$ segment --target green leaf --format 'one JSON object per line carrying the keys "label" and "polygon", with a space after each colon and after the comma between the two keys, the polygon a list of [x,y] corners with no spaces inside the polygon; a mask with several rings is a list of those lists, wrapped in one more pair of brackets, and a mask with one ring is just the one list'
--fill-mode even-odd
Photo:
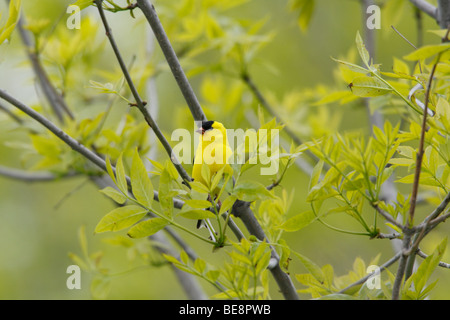
{"label": "green leaf", "polygon": [[111,187],[107,187],[99,191],[104,194],[119,204],[124,204],[127,199],[127,198],[124,194],[117,190]]}
{"label": "green leaf", "polygon": [[433,272],[438,265],[445,251],[447,243],[447,238],[444,238],[442,242],[437,246],[432,255],[428,256],[421,264],[414,275],[414,287],[417,293],[420,293],[424,289],[427,282]]}
{"label": "green leaf", "polygon": [[170,174],[167,170],[165,167],[161,174],[159,184],[159,201],[164,214],[166,216],[170,218],[172,217],[173,209],[173,198],[170,191],[171,191],[171,179]]}
{"label": "green leaf", "polygon": [[132,238],[140,238],[149,236],[154,234],[162,229],[170,223],[166,220],[167,219],[156,217],[158,218],[153,218],[140,222],[129,229],[127,235]]}
{"label": "green leaf", "polygon": [[186,199],[185,204],[192,208],[199,209],[204,209],[209,208],[213,205],[212,204],[210,201],[204,200],[187,200]]}
{"label": "green leaf", "polygon": [[132,162],[130,177],[131,179],[131,186],[133,194],[138,202],[147,208],[151,208],[154,197],[153,185],[149,177],[146,169],[136,149],[134,155]]}
{"label": "green leaf", "polygon": [[99,276],[95,276],[91,283],[90,289],[92,297],[95,299],[106,299],[110,291],[111,287],[111,278],[107,276],[101,275],[97,275]]}
{"label": "green leaf", "polygon": [[388,87],[382,82],[376,78],[369,77],[365,76],[361,76],[354,79],[349,86],[354,94],[360,97],[372,97],[384,95],[392,91],[393,90]]}
{"label": "green leaf", "polygon": [[230,195],[223,201],[220,207],[219,214],[220,215],[225,212],[232,208],[232,207],[237,200],[236,196]]}
{"label": "green leaf", "polygon": [[209,193],[209,189],[202,183],[198,181],[191,181],[190,184],[191,188],[197,192],[202,193],[208,194]]}
{"label": "green leaf", "polygon": [[95,228],[95,233],[100,233],[108,231],[118,231],[129,227],[140,220],[146,215],[148,211],[144,208],[134,205],[130,205],[128,206],[120,207],[113,210],[102,218]]}
{"label": "green leaf", "polygon": [[106,163],[106,169],[108,173],[108,174],[114,183],[115,184],[117,184],[114,172],[110,161],[109,157],[106,157],[105,161]]}
{"label": "green leaf", "polygon": [[427,45],[420,48],[405,56],[404,59],[412,61],[415,61],[425,59],[432,56],[444,51],[450,49],[450,43],[443,43],[445,44],[431,45]]}
{"label": "green leaf", "polygon": [[212,212],[208,210],[194,209],[190,210],[182,211],[178,214],[181,216],[188,219],[201,220],[211,218],[215,218],[215,214]]}
{"label": "green leaf", "polygon": [[261,258],[257,260],[256,265],[255,271],[256,275],[259,275],[262,271],[266,269],[269,264],[271,257],[271,253],[270,251],[266,251]]}
{"label": "green leaf", "polygon": [[305,227],[311,223],[316,219],[316,215],[310,210],[299,214],[295,216],[290,218],[281,225],[276,228],[278,228],[288,232],[294,232],[299,230]]}
{"label": "green leaf", "polygon": [[315,1],[313,0],[306,0],[308,1],[303,1],[304,3],[301,9],[298,19],[298,24],[300,28],[303,32],[307,30],[311,20],[314,10],[315,5]]}
{"label": "green leaf", "polygon": [[117,161],[116,166],[116,180],[118,188],[125,194],[129,193],[128,192],[128,185],[127,183],[125,171],[123,163],[123,154],[120,154]]}
{"label": "green leaf", "polygon": [[318,282],[323,283],[325,279],[325,276],[321,268],[313,262],[308,258],[294,251],[293,253],[296,255],[305,267]]}
{"label": "green leaf", "polygon": [[82,10],[89,6],[93,4],[93,0],[78,0],[72,5],[75,5],[79,7],[80,9],[81,10]]}
{"label": "green leaf", "polygon": [[211,181],[211,171],[209,165],[204,161],[203,161],[201,169],[201,175],[205,182],[208,187],[210,187]]}
{"label": "green leaf", "polygon": [[197,258],[194,262],[194,268],[201,274],[203,274],[206,269],[206,263],[203,259],[199,258]]}
{"label": "green leaf", "polygon": [[336,294],[331,294],[323,296],[319,298],[316,298],[316,300],[357,300],[357,298],[353,296],[345,294],[334,293]]}
{"label": "green leaf", "polygon": [[370,68],[370,56],[368,51],[367,50],[361,37],[359,32],[358,30],[356,37],[356,43],[359,54],[362,60],[367,67],[368,68]]}
{"label": "green leaf", "polygon": [[253,181],[247,181],[238,184],[234,188],[232,194],[240,200],[248,202],[265,199],[272,199],[274,198],[273,194],[268,191],[265,186],[257,182]]}
{"label": "green leaf", "polygon": [[332,57],[333,60],[344,66],[350,70],[358,73],[367,74],[369,73],[369,70],[358,65],[344,61],[336,59]]}
{"label": "green leaf", "polygon": [[3,28],[0,28],[0,46],[5,40],[9,40],[12,33],[19,19],[20,13],[21,4],[21,0],[11,0],[9,4],[9,15],[7,20],[6,23]]}

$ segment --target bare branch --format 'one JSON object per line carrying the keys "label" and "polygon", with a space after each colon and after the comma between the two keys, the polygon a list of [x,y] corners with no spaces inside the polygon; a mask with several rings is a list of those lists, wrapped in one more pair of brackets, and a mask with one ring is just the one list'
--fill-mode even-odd
{"label": "bare branch", "polygon": [[6,114],[13,120],[17,123],[19,124],[23,124],[23,120],[21,119],[5,106],[4,105],[0,103],[0,110],[2,111]]}
{"label": "bare branch", "polygon": [[450,27],[450,1],[446,0],[438,0],[438,11],[437,20],[439,24],[442,29],[446,29]]}
{"label": "bare branch", "polygon": [[44,171],[38,172],[32,172],[13,168],[2,166],[0,166],[0,175],[4,177],[16,180],[27,182],[29,183],[34,182],[40,182],[53,181],[57,180],[61,178],[77,176],[79,174],[72,172],[62,175],[58,175],[51,172]]}
{"label": "bare branch", "polygon": [[[338,292],[339,293],[344,293],[350,289],[354,287],[362,284],[366,282],[369,278],[375,274],[375,271],[370,274],[364,277],[350,285],[343,289]],[[380,271],[383,271],[389,267],[393,264],[400,258],[401,254],[402,253],[397,253],[397,254],[381,266],[380,267]]]}
{"label": "bare branch", "polygon": [[[429,256],[428,255],[424,253],[424,252],[419,249],[417,251],[417,255],[425,259]],[[450,269],[450,264],[448,263],[443,262],[439,262],[438,266],[439,265],[441,267]]]}
{"label": "bare branch", "polygon": [[129,87],[136,102],[137,107],[144,117],[145,120],[152,129],[166,151],[175,167],[182,178],[187,184],[192,180],[173,153],[171,146],[145,106],[146,104],[141,98],[133,82],[116,43],[102,6],[102,0],[95,0],[96,4],[108,38],[112,48],[115,54]]}
{"label": "bare branch", "polygon": [[409,1],[419,9],[437,21],[438,19],[438,15],[437,8],[431,4],[424,0],[411,0]]}
{"label": "bare branch", "polygon": [[149,23],[152,29],[164,55],[173,74],[176,81],[193,116],[195,121],[199,121],[206,120],[206,117],[196,96],[181,66],[177,56],[159,19],[153,4],[148,0],[137,0],[137,4],[142,11]]}
{"label": "bare branch", "polygon": [[75,118],[66,104],[63,98],[57,91],[51,82],[45,70],[42,65],[39,57],[33,46],[33,42],[30,36],[30,33],[26,31],[23,27],[24,23],[23,15],[19,20],[17,27],[22,40],[26,48],[26,52],[31,63],[34,71],[38,79],[39,84],[47,100],[58,119],[62,124],[64,121],[64,113],[68,115],[71,119]]}
{"label": "bare branch", "polygon": [[[173,272],[174,272],[179,282],[183,288],[189,300],[206,300],[207,297],[197,280],[194,276],[186,272],[179,269],[172,264],[170,264]],[[167,254],[173,256],[175,255],[174,250],[168,240],[163,233],[159,232],[150,237],[151,239],[157,241],[163,245],[154,245],[153,247],[158,250],[162,254]]]}
{"label": "bare branch", "polygon": [[[206,120],[206,117],[191,87],[189,82],[182,69],[171,44],[157,15],[154,7],[149,0],[137,0],[138,5],[146,17],[151,26],[175,78],[181,90],[190,109],[194,120]],[[250,208],[250,203],[245,202],[238,200],[233,207],[232,213],[241,219],[249,232],[254,235],[259,239],[267,239],[254,214]],[[289,276],[281,270],[278,262],[275,267],[270,269],[283,295],[287,299],[298,299],[298,295],[294,286]],[[276,251],[272,248],[272,256],[277,257]]]}

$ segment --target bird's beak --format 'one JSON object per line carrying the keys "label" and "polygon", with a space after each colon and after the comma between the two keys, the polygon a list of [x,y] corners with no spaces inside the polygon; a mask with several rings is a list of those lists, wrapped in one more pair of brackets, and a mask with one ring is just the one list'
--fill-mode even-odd
{"label": "bird's beak", "polygon": [[205,130],[202,128],[198,128],[200,129],[196,130],[196,132],[203,135]]}

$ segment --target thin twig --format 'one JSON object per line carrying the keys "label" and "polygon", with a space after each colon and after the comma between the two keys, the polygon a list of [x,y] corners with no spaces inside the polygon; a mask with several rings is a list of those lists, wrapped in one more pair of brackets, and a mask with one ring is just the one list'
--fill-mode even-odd
{"label": "thin twig", "polygon": [[[264,109],[273,117],[279,120],[283,120],[281,118],[270,104],[256,85],[251,77],[247,71],[246,73],[242,74],[241,77],[242,81],[246,84],[255,97]],[[289,137],[293,140],[295,144],[300,145],[304,142],[294,133],[290,127],[285,124],[283,129]],[[308,150],[305,153],[315,162],[319,162],[316,156]]]}
{"label": "thin twig", "polygon": [[2,104],[0,102],[0,110],[2,111],[18,124],[23,124],[23,120],[12,112],[11,110]]}
{"label": "thin twig", "polygon": [[[412,245],[411,244],[411,230],[414,223],[414,216],[419,185],[422,162],[424,149],[425,137],[427,126],[428,105],[430,99],[432,83],[436,69],[441,57],[441,53],[439,53],[433,66],[429,77],[425,97],[423,118],[419,146],[416,157],[416,165],[412,192],[411,197],[409,215],[404,227],[405,236],[403,240],[402,250],[402,254],[394,283],[392,299],[396,300],[400,298],[400,289],[403,278],[408,279],[412,272],[412,267],[414,260],[415,252],[420,242],[428,231],[427,229],[430,219],[426,219],[425,224],[419,235],[416,235]],[[449,28],[444,39],[448,37],[450,30]],[[436,213],[432,213],[434,216]]]}
{"label": "thin twig", "polygon": [[30,32],[25,31],[23,27],[24,21],[24,17],[20,17],[17,27],[23,43],[26,49],[26,52],[31,63],[33,69],[39,81],[38,82],[47,100],[58,119],[62,124],[64,121],[64,114],[70,117],[68,118],[75,119],[72,113],[65,102],[63,98],[57,91],[51,82],[46,72],[41,63],[40,58],[38,54],[35,50],[32,40],[30,36]]}
{"label": "thin twig", "polygon": [[[343,289],[338,292],[339,293],[344,293],[350,289],[356,286],[360,285],[364,283],[371,277],[374,275],[375,275],[376,270],[370,274],[362,278]],[[399,252],[393,257],[385,263],[384,264],[380,266],[380,272],[383,271],[389,267],[393,264],[400,258],[401,254],[400,252]]]}
{"label": "thin twig", "polygon": [[109,41],[123,73],[134,98],[136,102],[136,106],[142,114],[146,122],[150,126],[168,154],[171,160],[181,177],[187,184],[192,180],[174,154],[173,154],[171,146],[145,106],[146,104],[141,98],[132,80],[127,67],[125,64],[119,49],[112,34],[111,29],[105,15],[102,5],[101,6],[103,0],[95,0],[102,22],[106,31],[106,35]]}
{"label": "thin twig", "polygon": [[409,214],[409,219],[407,222],[407,226],[410,227],[413,223],[419,184],[422,163],[424,150],[425,136],[427,129],[427,123],[428,107],[430,96],[432,83],[435,71],[436,71],[437,65],[440,59],[441,54],[439,54],[433,67],[428,81],[427,89],[425,95],[424,108],[425,106],[423,117],[421,133],[420,139],[419,146],[416,157],[416,165],[413,186],[411,197],[410,207]]}
{"label": "thin twig", "polygon": [[53,181],[57,180],[61,178],[73,177],[78,176],[78,173],[72,172],[67,173],[62,175],[58,175],[51,172],[44,171],[36,172],[32,172],[13,168],[2,166],[0,166],[0,175],[4,177],[29,183],[36,182],[46,182]]}
{"label": "thin twig", "polygon": [[[426,259],[428,256],[428,255],[424,253],[424,252],[419,249],[417,251],[417,255],[421,257],[422,258]],[[440,266],[441,267],[450,269],[450,263],[440,262],[439,261],[438,266]]]}

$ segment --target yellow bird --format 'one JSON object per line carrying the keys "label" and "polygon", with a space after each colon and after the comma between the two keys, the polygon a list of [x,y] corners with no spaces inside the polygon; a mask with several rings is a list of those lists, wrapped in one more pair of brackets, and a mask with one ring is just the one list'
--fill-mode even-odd
{"label": "yellow bird", "polygon": [[199,144],[195,153],[194,162],[192,173],[192,177],[194,181],[198,181],[206,185],[210,183],[205,181],[202,175],[202,170],[203,162],[207,164],[210,170],[210,176],[212,177],[225,166],[223,173],[232,175],[233,170],[229,164],[229,160],[233,152],[228,143],[226,129],[221,122],[214,121],[202,121],[202,127],[196,132],[200,132],[199,140]]}
{"label": "yellow bird", "polygon": [[[207,165],[210,170],[210,177],[213,177],[224,167],[223,174],[228,174],[232,176],[233,170],[230,165],[228,160],[232,154],[232,150],[228,143],[226,129],[221,122],[214,121],[202,121],[201,128],[196,132],[200,132],[199,142],[194,159],[194,163],[192,171],[192,177],[194,181],[198,181],[207,186],[211,183],[205,180],[202,175],[203,162]],[[211,239],[216,239],[216,234],[208,218],[206,222],[200,219],[197,224],[197,228],[204,226],[207,228],[210,233]],[[217,196],[220,190],[218,187],[207,197],[210,199]],[[219,205],[220,207],[220,200],[218,200]]]}

